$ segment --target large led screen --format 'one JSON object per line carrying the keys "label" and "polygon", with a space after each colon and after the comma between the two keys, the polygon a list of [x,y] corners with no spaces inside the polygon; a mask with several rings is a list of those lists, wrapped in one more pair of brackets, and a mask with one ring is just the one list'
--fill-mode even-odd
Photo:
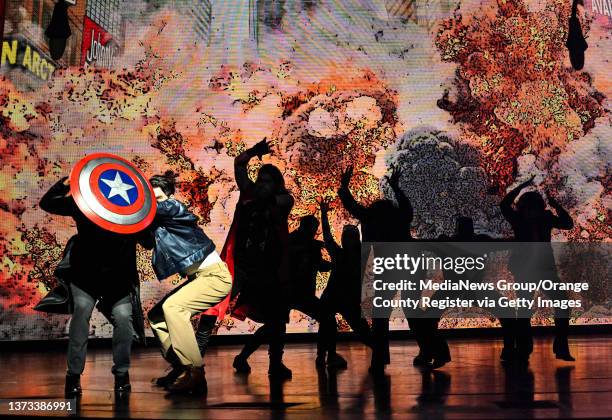
{"label": "large led screen", "polygon": [[[0,340],[52,339],[66,337],[69,317],[35,312],[32,307],[56,284],[53,272],[68,239],[76,232],[73,219],[47,214],[37,206],[42,195],[83,157],[96,152],[110,152],[133,162],[148,176],[171,169],[180,175],[177,195],[199,218],[201,226],[220,250],[226,238],[238,196],[232,164],[237,154],[265,138],[272,142],[272,155],[250,161],[252,176],[263,162],[279,166],[295,202],[289,219],[292,230],[303,215],[319,215],[319,199],[330,199],[332,228],[337,240],[344,224],[354,222],[336,197],[342,171],[351,164],[355,168],[350,187],[356,199],[365,205],[392,193],[385,176],[393,169],[401,170],[400,186],[414,207],[412,237],[429,240],[452,234],[457,216],[472,216],[476,231],[497,238],[511,238],[512,230],[499,211],[500,200],[510,188],[535,175],[533,188],[559,201],[575,220],[573,230],[553,232],[553,241],[610,241],[611,195],[610,60],[612,20],[609,1],[585,0],[575,11],[588,44],[582,70],[573,68],[567,46],[571,0],[301,0],[169,1],[78,0],[54,16],[55,1],[3,1],[0,98]],[[177,276],[159,283],[152,271],[149,252],[141,248],[137,252],[144,312],[181,281]],[[257,324],[226,317],[219,327],[218,334],[252,333]],[[609,304],[575,316],[575,323],[601,323],[612,319]],[[499,325],[494,318],[443,319],[443,327],[487,327]],[[316,332],[317,323],[293,310],[288,332]],[[95,310],[91,326],[92,335],[109,338],[112,326]],[[550,313],[537,313],[533,324],[550,325]],[[318,274],[317,291],[322,292],[328,277]],[[392,328],[407,328],[405,321],[396,320]]]}

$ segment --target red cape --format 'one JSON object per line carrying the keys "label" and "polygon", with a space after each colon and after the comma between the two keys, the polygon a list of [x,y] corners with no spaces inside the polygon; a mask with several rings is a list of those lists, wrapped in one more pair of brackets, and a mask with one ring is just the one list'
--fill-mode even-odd
{"label": "red cape", "polygon": [[[236,208],[231,226],[220,256],[222,260],[226,263],[234,280],[234,252],[238,222],[241,216],[241,204],[246,201],[254,199],[254,192],[251,188],[241,193]],[[234,297],[233,305],[230,306],[232,293],[230,293],[224,300],[206,311],[202,314],[217,316],[219,320],[223,319],[230,307],[231,316],[240,320],[244,320],[249,312],[250,308],[248,305],[242,304],[235,306],[238,296]],[[289,269],[288,252],[288,227],[287,218],[284,216],[284,223],[277,225],[277,234],[282,245],[282,249],[285,250],[279,269],[281,283],[286,286],[288,278]]]}

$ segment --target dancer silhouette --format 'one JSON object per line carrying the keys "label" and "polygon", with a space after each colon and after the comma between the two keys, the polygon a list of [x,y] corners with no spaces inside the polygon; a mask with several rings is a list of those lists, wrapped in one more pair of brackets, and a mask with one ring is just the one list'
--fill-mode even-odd
{"label": "dancer silhouette", "polygon": [[346,367],[346,361],[336,353],[337,329],[335,314],[340,313],[362,342],[371,347],[372,343],[370,328],[365,318],[361,314],[361,278],[360,274],[361,242],[357,226],[351,225],[344,225],[341,240],[342,246],[336,243],[332,234],[328,216],[329,204],[323,200],[320,204],[324,240],[326,249],[331,257],[332,265],[331,273],[326,287],[321,298],[325,312],[329,314],[320,325],[320,334],[324,337],[321,341],[328,345],[317,357],[318,366],[322,366],[326,353],[328,367]]}
{"label": "dancer silhouette", "polygon": [[[400,173],[396,171],[391,176],[389,183],[393,190],[398,203],[397,207],[391,200],[382,199],[376,201],[367,208],[356,201],[350,191],[349,186],[353,171],[353,167],[348,167],[342,176],[340,188],[338,194],[344,206],[354,218],[358,219],[362,226],[363,242],[404,242],[412,240],[410,229],[413,216],[413,209],[409,200],[400,189],[398,183]],[[370,371],[375,374],[384,373],[384,366],[390,363],[389,346],[389,311],[386,317],[372,319],[372,335],[373,345],[372,360]],[[410,326],[415,332],[418,343],[423,330],[419,325],[420,319],[408,319]],[[362,253],[362,273],[364,268],[364,262],[369,258],[369,251]],[[386,296],[387,292],[381,292],[386,293],[384,298],[389,298],[393,296]]]}
{"label": "dancer silhouette", "polygon": [[[530,254],[538,256],[525,261],[525,250],[519,252],[513,251],[509,263],[510,270],[514,276],[516,282],[538,282],[541,278],[549,279],[556,283],[560,282],[557,272],[555,260],[550,242],[552,229],[559,229],[568,230],[573,228],[573,220],[560,204],[549,195],[548,200],[551,207],[556,211],[557,215],[546,209],[545,201],[539,193],[535,191],[526,192],[519,198],[516,210],[511,206],[523,189],[533,184],[533,175],[529,180],[521,184],[509,192],[500,203],[502,214],[511,225],[514,232],[515,241],[536,243],[530,249]],[[503,350],[502,359],[508,361],[516,357],[520,362],[527,363],[533,348],[533,342],[531,332],[530,313],[519,311],[519,317],[507,326],[507,334],[513,338],[514,346]],[[553,346],[553,350],[557,358],[569,361],[576,360],[570,355],[568,343],[569,321],[570,310],[555,308],[555,338]],[[556,290],[545,292],[554,299],[567,299],[567,292]],[[528,292],[521,292],[522,297],[532,298]]]}
{"label": "dancer silhouette", "polygon": [[64,177],[51,187],[41,198],[40,209],[52,214],[70,217],[76,222],[77,235],[70,241],[71,245],[66,252],[67,261],[62,280],[69,289],[69,299],[72,306],[67,355],[67,367],[65,387],[65,396],[75,397],[82,394],[80,379],[85,367],[90,321],[93,309],[97,306],[113,325],[113,339],[112,343],[113,361],[112,372],[115,378],[115,391],[119,393],[129,392],[131,388],[128,371],[130,366],[131,348],[134,336],[144,338],[144,322],[139,296],[140,283],[136,263],[136,243],[144,239],[140,234],[123,235],[104,230],[89,220],[78,207],[70,191],[70,181],[68,177]]}
{"label": "dancer silhouette", "polygon": [[[323,243],[314,239],[320,222],[312,215],[302,218],[298,229],[289,235],[289,288],[285,303],[288,308],[297,310],[316,320],[321,324],[330,322],[322,320],[327,316],[333,320],[333,314],[329,314],[324,310],[321,302],[316,295],[316,276],[319,271],[327,271],[331,270],[331,264],[322,258],[322,252]],[[235,367],[239,371],[246,374],[249,370],[244,363],[257,349],[266,337],[260,333],[255,333],[242,350]],[[319,333],[318,354],[324,354],[324,349],[328,347],[325,342],[327,336]],[[341,357],[337,356],[340,361],[346,363]],[[318,357],[317,364],[322,364]]]}
{"label": "dancer silhouette", "polygon": [[[288,250],[288,219],[294,200],[286,188],[282,174],[278,168],[270,164],[263,165],[259,170],[256,181],[252,182],[248,176],[248,163],[255,155],[260,157],[271,152],[268,144],[265,139],[235,158],[235,176],[240,194],[233,221],[223,253],[235,277],[235,282],[239,294],[232,315],[240,319],[247,316],[255,321],[264,324],[250,339],[254,344],[262,339],[269,342],[269,375],[278,379],[291,378],[291,371],[282,362],[288,312],[287,304],[289,259]],[[242,353],[234,359],[234,367],[239,371],[249,371],[250,367]]]}

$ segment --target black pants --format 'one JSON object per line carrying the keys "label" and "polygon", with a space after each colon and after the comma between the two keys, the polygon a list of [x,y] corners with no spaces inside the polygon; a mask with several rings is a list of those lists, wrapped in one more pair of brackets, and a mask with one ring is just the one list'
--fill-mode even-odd
{"label": "black pants", "polygon": [[[298,300],[294,298],[294,302],[289,306],[303,313],[316,320],[319,324],[319,331],[317,335],[317,355],[324,356],[328,349],[336,331],[335,315],[327,309],[321,299],[320,299],[315,296],[307,296]],[[329,326],[333,324],[333,328],[326,329],[325,326]]]}
{"label": "black pants", "polygon": [[[72,282],[70,286],[74,302],[74,309],[69,328],[69,340],[67,360],[68,374],[79,375],[84,371],[91,314],[98,299]],[[130,365],[130,355],[133,338],[132,309],[131,300],[129,294],[117,299],[113,299],[111,314],[111,321],[113,325],[112,350],[113,354],[113,363],[112,372],[116,375],[122,375],[127,373]]]}
{"label": "black pants", "polygon": [[[528,358],[533,350],[533,343],[531,322],[532,310],[526,308],[522,308],[517,311],[517,316],[515,319],[509,318],[500,319],[502,326],[502,331],[504,338],[504,348],[506,352],[516,351],[518,356],[524,358]],[[562,353],[569,352],[568,342],[570,310],[566,309],[555,308],[554,318],[555,326],[555,339],[553,351],[556,353]],[[541,279],[550,279],[553,283],[557,284],[561,282],[555,268],[539,272],[535,270],[527,270],[523,271],[513,270],[513,274],[516,282],[524,282],[536,283]],[[555,289],[544,292],[547,298],[559,300],[568,300],[568,291]],[[529,299],[534,299],[534,294],[528,291],[517,291],[517,297]]]}
{"label": "black pants", "polygon": [[414,332],[415,338],[419,347],[419,354],[422,359],[429,361],[432,359],[450,359],[450,351],[447,342],[441,335],[438,329],[438,326],[440,318],[432,317],[426,318],[412,318],[408,319],[410,329]]}
{"label": "black pants", "polygon": [[[371,364],[375,367],[380,367],[390,363],[389,340],[389,325],[392,308],[378,310],[378,317],[372,319],[372,359]],[[415,318],[411,312],[412,310],[406,308],[403,313],[408,322],[410,330],[414,333],[420,352],[427,351],[423,346],[428,346],[429,341],[425,336],[431,332],[431,325],[424,321],[423,319]],[[374,295],[388,301],[397,295],[397,291],[391,290],[377,290]],[[419,298],[416,291],[402,291],[401,294],[402,299],[410,298],[415,299]],[[391,282],[391,279],[386,280]]]}
{"label": "black pants", "polygon": [[[270,357],[278,357],[277,354],[282,355],[283,346],[279,346],[275,337],[279,332],[284,336],[286,328],[284,323],[282,329],[276,322],[267,322],[261,327],[250,337],[240,353],[242,357],[247,358],[259,348],[263,344],[268,342],[270,346]],[[326,316],[331,317],[328,313],[323,310],[323,306],[320,300],[315,296],[305,296],[300,299],[296,299],[289,305],[290,309],[294,309],[299,311],[318,321],[321,325],[322,321]],[[326,351],[327,345],[324,341],[328,337],[319,334],[318,339],[318,353]]]}
{"label": "black pants", "polygon": [[269,321],[263,325],[254,333],[248,339],[240,354],[241,357],[247,358],[259,348],[263,344],[267,342],[269,346],[269,352],[270,362],[281,362],[284,348],[284,338],[286,331],[286,323],[282,321]]}
{"label": "black pants", "polygon": [[359,303],[351,304],[344,304],[339,300],[328,298],[324,296],[322,303],[325,314],[320,323],[319,332],[319,339],[318,354],[328,353],[333,355],[336,351],[337,335],[337,326],[335,316],[336,313],[340,313],[362,342],[371,348],[373,342],[370,327],[366,319],[362,317]]}

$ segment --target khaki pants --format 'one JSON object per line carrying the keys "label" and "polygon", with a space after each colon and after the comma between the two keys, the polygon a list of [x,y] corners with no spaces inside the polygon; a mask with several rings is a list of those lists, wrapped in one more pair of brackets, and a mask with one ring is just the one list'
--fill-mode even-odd
{"label": "khaki pants", "polygon": [[149,320],[153,331],[161,343],[163,355],[166,359],[171,348],[183,365],[188,366],[199,367],[203,365],[201,356],[191,322],[191,318],[212,307],[223,300],[231,292],[232,282],[231,275],[225,263],[219,262],[200,270],[190,277],[189,281],[163,298],[149,313]]}

